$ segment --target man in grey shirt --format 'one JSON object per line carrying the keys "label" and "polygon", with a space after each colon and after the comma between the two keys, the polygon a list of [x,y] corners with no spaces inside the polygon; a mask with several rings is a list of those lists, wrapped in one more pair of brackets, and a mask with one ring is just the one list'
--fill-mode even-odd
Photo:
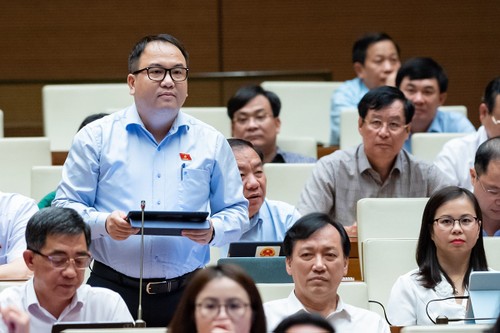
{"label": "man in grey shirt", "polygon": [[372,90],[365,95],[358,105],[359,118],[358,129],[362,137],[363,143],[356,147],[345,151],[339,150],[319,160],[303,190],[297,208],[302,215],[314,212],[321,212],[329,214],[331,218],[341,223],[352,237],[357,234],[356,221],[356,204],[359,199],[369,197],[429,197],[435,190],[453,183],[437,167],[415,159],[412,155],[402,149],[404,143],[410,132],[411,120],[414,113],[414,106],[398,88],[384,86]]}

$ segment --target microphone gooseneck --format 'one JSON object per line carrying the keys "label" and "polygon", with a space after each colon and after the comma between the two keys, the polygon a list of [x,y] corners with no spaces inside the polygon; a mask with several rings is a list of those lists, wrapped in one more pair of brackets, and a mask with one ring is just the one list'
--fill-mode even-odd
{"label": "microphone gooseneck", "polygon": [[146,322],[142,318],[142,304],[143,274],[144,252],[144,216],[145,204],[145,200],[141,200],[141,235],[140,258],[140,268],[139,291],[139,300],[137,318],[135,322],[135,327],[146,327]]}
{"label": "microphone gooseneck", "polygon": [[443,315],[439,315],[435,320],[430,316],[429,309],[428,309],[430,304],[434,302],[444,301],[452,299],[456,300],[457,299],[469,299],[469,296],[453,296],[449,297],[436,299],[433,299],[428,302],[427,303],[425,308],[426,314],[430,321],[434,324],[447,324],[452,321],[455,321],[468,320],[467,318],[457,319],[450,319],[447,317]]}

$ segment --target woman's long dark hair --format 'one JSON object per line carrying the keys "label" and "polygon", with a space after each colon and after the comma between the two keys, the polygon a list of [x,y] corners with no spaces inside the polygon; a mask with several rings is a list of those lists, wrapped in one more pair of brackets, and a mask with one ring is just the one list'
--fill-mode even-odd
{"label": "woman's long dark hair", "polygon": [[238,266],[226,264],[208,267],[198,271],[193,277],[186,288],[167,331],[175,333],[192,333],[197,331],[195,318],[196,304],[196,298],[206,285],[215,278],[226,277],[235,281],[246,291],[249,297],[252,311],[252,323],[250,333],[255,333],[266,332],[266,321],[261,298],[258,290],[253,280]]}
{"label": "woman's long dark hair", "polygon": [[435,288],[437,284],[441,282],[441,273],[456,291],[454,284],[446,273],[442,269],[437,258],[435,242],[431,239],[433,231],[433,227],[436,211],[444,204],[450,201],[461,197],[465,197],[473,204],[477,218],[482,223],[479,223],[479,236],[471,252],[468,269],[463,280],[463,287],[467,289],[469,282],[469,276],[471,271],[484,271],[488,270],[487,261],[483,241],[482,215],[480,207],[475,197],[469,190],[455,186],[448,186],[434,193],[430,198],[425,207],[417,246],[416,259],[419,269],[419,275],[422,286],[429,288]]}

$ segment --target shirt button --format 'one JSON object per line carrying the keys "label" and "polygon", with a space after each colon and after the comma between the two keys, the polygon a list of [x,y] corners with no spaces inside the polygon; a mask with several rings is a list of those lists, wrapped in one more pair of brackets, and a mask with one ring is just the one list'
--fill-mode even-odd
{"label": "shirt button", "polygon": [[161,201],[157,201],[157,205],[160,205],[161,203]]}
{"label": "shirt button", "polygon": [[157,175],[157,178],[161,178],[161,174],[159,172]]}

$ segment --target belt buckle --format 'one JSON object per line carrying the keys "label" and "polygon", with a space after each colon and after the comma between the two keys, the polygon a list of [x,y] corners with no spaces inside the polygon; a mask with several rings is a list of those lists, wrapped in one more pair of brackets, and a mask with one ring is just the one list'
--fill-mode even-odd
{"label": "belt buckle", "polygon": [[146,292],[149,294],[154,295],[152,294],[157,294],[157,292],[154,292],[150,289],[152,289],[152,286],[160,284],[167,284],[167,291],[165,292],[169,293],[171,291],[172,283],[171,281],[161,281],[159,282],[149,282],[146,286]]}

